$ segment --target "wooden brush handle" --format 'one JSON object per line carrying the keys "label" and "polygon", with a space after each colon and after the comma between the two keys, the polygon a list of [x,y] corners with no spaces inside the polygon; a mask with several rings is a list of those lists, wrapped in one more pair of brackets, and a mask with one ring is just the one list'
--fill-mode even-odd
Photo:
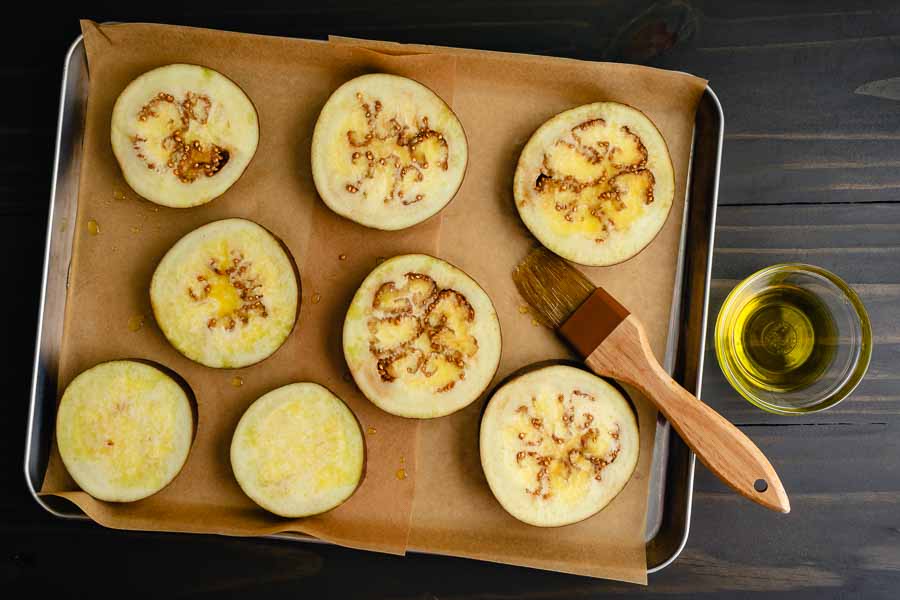
{"label": "wooden brush handle", "polygon": [[[769,509],[784,513],[790,512],[789,500],[776,472],[761,450],[736,427],[673,380],[658,363],[650,348],[643,328],[634,316],[627,316],[584,361],[597,374],[626,382],[640,389],[661,411],[686,443],[710,471],[740,494]],[[758,492],[755,485],[761,480],[764,484],[757,485],[763,490]]]}

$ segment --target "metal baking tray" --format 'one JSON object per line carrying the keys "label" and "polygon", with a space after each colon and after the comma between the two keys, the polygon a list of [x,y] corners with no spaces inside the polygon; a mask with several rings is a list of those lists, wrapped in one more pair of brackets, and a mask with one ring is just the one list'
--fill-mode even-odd
{"label": "metal baking tray", "polygon": [[[26,482],[35,501],[50,513],[60,518],[90,520],[75,505],[57,497],[40,497],[38,493],[48,463],[57,398],[58,361],[62,338],[68,271],[70,264],[77,204],[89,75],[82,37],[77,38],[65,57],[58,121],[33,372],[28,418],[24,469]],[[710,87],[701,98],[696,117],[673,301],[664,367],[686,388],[700,397],[717,199],[724,121],[721,105]],[[650,573],[661,570],[675,560],[687,542],[690,521],[695,457],[661,415],[658,420],[652,461],[646,532],[647,565]],[[321,541],[307,535],[288,533],[272,537],[309,542]]]}

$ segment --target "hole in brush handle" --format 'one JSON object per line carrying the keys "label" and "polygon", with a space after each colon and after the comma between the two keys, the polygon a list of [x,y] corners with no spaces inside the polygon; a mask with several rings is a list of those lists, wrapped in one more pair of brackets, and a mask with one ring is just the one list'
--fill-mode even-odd
{"label": "hole in brush handle", "polygon": [[761,493],[765,492],[768,488],[767,482],[763,479],[757,479],[754,483],[754,488],[757,492]]}

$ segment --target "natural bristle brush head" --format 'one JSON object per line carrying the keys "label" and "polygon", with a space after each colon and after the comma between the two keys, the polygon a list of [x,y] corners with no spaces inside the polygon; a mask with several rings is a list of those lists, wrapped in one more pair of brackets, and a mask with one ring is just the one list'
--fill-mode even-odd
{"label": "natural bristle brush head", "polygon": [[629,314],[628,310],[602,288],[597,288],[579,271],[563,259],[543,248],[536,248],[529,253],[513,272],[513,279],[520,293],[543,323],[555,329],[584,356],[590,355]]}
{"label": "natural bristle brush head", "polygon": [[595,287],[583,274],[565,260],[542,247],[538,247],[531,250],[524,260],[517,265],[512,275],[515,284],[520,294],[534,310],[538,318],[547,325],[554,328],[560,327],[594,291]]}

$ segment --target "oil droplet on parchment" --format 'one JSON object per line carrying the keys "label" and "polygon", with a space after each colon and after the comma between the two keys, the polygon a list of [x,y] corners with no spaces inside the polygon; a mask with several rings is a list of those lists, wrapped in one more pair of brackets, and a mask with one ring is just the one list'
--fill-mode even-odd
{"label": "oil droplet on parchment", "polygon": [[95,236],[100,233],[100,226],[98,222],[94,219],[90,219],[87,223],[87,227],[89,235]]}
{"label": "oil droplet on parchment", "polygon": [[128,329],[132,332],[137,332],[143,327],[145,319],[143,314],[130,317],[128,323]]}
{"label": "oil droplet on parchment", "polygon": [[396,474],[396,478],[399,480],[403,480],[407,478],[407,474],[405,469],[401,467],[401,468],[397,470]]}
{"label": "oil droplet on parchment", "polygon": [[244,383],[244,381],[242,377],[238,376],[234,376],[231,380],[230,382],[232,386],[236,388],[241,387]]}
{"label": "oil droplet on parchment", "polygon": [[311,301],[314,304],[318,304],[321,300],[321,294],[317,292],[313,294]]}
{"label": "oil droplet on parchment", "polygon": [[371,426],[367,428],[366,432],[370,435],[374,435],[377,433],[377,429],[374,427]]}

